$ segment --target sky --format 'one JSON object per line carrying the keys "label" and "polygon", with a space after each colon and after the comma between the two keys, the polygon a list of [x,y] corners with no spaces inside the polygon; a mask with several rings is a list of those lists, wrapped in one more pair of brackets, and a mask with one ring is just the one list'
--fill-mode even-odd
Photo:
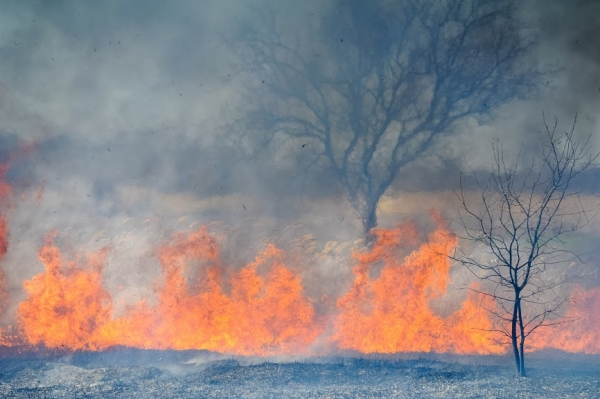
{"label": "sky", "polygon": [[[270,239],[282,239],[279,232],[292,225],[293,235],[312,234],[322,240],[346,241],[361,237],[360,221],[340,191],[318,176],[310,190],[301,190],[294,182],[298,174],[283,158],[252,160],[238,157],[227,126],[239,117],[245,74],[230,40],[236,40],[246,24],[256,23],[253,9],[272,8],[289,33],[304,32],[332,7],[333,1],[280,2],[263,0],[183,1],[27,1],[7,0],[0,3],[0,156],[7,157],[22,143],[32,143],[33,149],[13,162],[7,178],[24,198],[16,200],[8,212],[11,246],[4,263],[12,293],[18,297],[22,280],[42,271],[35,252],[49,231],[58,231],[57,241],[66,248],[91,249],[110,244],[114,249],[107,265],[109,285],[120,279],[151,281],[157,270],[134,276],[148,258],[148,249],[177,230],[186,230],[195,223],[211,223],[230,227],[240,234],[239,256],[243,258]],[[453,191],[466,162],[475,169],[485,169],[489,163],[492,141],[500,138],[510,153],[522,146],[534,153],[543,113],[551,120],[556,116],[566,129],[578,112],[578,132],[592,135],[593,150],[600,151],[600,3],[593,1],[526,0],[520,6],[520,16],[539,37],[539,47],[530,55],[540,70],[548,71],[546,81],[532,97],[497,108],[491,121],[483,125],[470,118],[437,141],[426,155],[402,172],[379,206],[383,225],[439,207],[450,214],[453,210]],[[589,179],[589,196],[598,196],[600,189],[594,174]],[[587,234],[599,240],[600,230],[595,224]]]}

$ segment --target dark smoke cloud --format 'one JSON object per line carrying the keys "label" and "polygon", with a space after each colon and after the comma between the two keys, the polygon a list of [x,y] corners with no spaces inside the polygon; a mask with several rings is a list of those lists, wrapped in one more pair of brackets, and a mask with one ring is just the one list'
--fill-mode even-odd
{"label": "dark smoke cloud", "polygon": [[600,5],[597,1],[591,0],[575,0],[571,1],[553,0],[548,1],[536,1],[531,3],[532,11],[536,13],[540,23],[541,31],[542,36],[562,42],[573,51],[593,60],[595,62],[600,62],[600,56],[597,51],[600,44],[596,30],[600,28],[599,24],[600,15],[599,17]]}
{"label": "dark smoke cloud", "polygon": [[[540,64],[545,65],[551,64],[553,68],[557,68],[557,73],[548,77],[545,81],[547,85],[556,87],[555,91],[550,94],[555,102],[559,103],[566,113],[572,114],[579,112],[593,120],[600,104],[600,3],[592,0],[584,0],[564,1],[558,0],[544,1],[536,0],[525,4],[526,13],[539,28],[539,35],[541,47]],[[592,125],[598,128],[598,123]]]}

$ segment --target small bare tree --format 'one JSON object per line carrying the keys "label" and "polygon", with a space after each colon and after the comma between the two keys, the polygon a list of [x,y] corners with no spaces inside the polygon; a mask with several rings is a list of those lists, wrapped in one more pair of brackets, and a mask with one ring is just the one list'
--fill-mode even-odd
{"label": "small bare tree", "polygon": [[581,142],[574,137],[576,117],[571,129],[563,135],[557,133],[558,120],[551,128],[544,119],[541,156],[532,160],[524,159],[520,151],[515,162],[507,162],[500,142],[493,145],[494,159],[493,170],[485,181],[473,174],[473,181],[479,195],[473,201],[462,175],[460,190],[457,194],[462,206],[458,220],[463,240],[460,247],[451,257],[466,267],[488,286],[488,290],[477,291],[495,300],[495,308],[490,310],[498,319],[496,331],[508,337],[512,346],[518,375],[525,376],[525,339],[538,328],[567,321],[559,315],[560,307],[565,301],[557,291],[567,278],[565,273],[555,274],[553,269],[580,260],[579,255],[568,249],[563,240],[567,234],[578,230],[590,221],[590,212],[580,199],[574,180],[593,164],[598,155],[590,152],[590,136]]}

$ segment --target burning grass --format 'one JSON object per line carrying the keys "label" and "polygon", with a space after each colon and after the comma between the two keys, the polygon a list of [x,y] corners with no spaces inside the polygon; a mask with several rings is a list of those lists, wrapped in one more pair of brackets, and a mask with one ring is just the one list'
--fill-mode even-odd
{"label": "burning grass", "polygon": [[[435,226],[424,244],[419,238],[420,232],[413,222],[404,222],[391,229],[376,229],[372,246],[353,250],[347,268],[353,267],[353,277],[346,292],[334,300],[326,296],[316,300],[308,294],[297,265],[298,257],[267,243],[254,258],[241,267],[231,266],[223,256],[223,242],[205,226],[174,234],[171,239],[157,246],[155,253],[161,268],[161,276],[154,286],[154,298],[143,299],[129,306],[123,314],[115,315],[113,299],[104,282],[104,269],[109,248],[67,259],[54,242],[55,233],[50,233],[37,254],[45,269],[22,284],[27,297],[17,307],[17,325],[0,331],[0,346],[75,351],[86,350],[99,351],[118,346],[144,349],[207,350],[227,354],[263,356],[282,355],[330,355],[342,350],[370,353],[428,352],[462,354],[502,354],[506,350],[489,331],[495,324],[488,311],[495,304],[473,293],[463,298],[452,311],[442,315],[431,303],[446,297],[450,281],[451,264],[445,255],[456,249],[457,239],[447,231],[441,215],[432,213]],[[575,289],[565,313],[574,321],[543,330],[531,341],[533,349],[555,348],[573,352],[600,353],[600,317],[597,311],[600,301],[600,288],[587,291]],[[8,229],[4,218],[0,216],[0,260],[6,251]],[[0,273],[0,312],[11,302]],[[10,186],[0,179],[0,205],[10,197]],[[0,178],[7,169],[0,168]]]}

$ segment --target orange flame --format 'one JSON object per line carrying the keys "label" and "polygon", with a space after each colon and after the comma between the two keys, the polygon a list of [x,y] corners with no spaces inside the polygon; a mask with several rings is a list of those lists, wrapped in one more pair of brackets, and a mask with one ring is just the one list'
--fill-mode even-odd
{"label": "orange flame", "polygon": [[45,267],[45,272],[40,274],[25,282],[23,287],[29,296],[18,308],[20,326],[29,343],[35,345],[42,344],[49,348],[82,349],[99,349],[94,336],[98,328],[109,320],[111,312],[111,297],[102,285],[102,270],[106,251],[87,256],[87,267],[82,267],[74,262],[63,263],[59,250],[52,243],[53,235],[49,234],[46,243],[39,251],[39,257]]}
{"label": "orange flame", "polygon": [[[65,266],[50,238],[40,252],[40,258],[45,266],[45,272],[24,283],[30,297],[19,306],[20,324],[29,342],[34,345],[40,343],[52,348],[85,349],[100,349],[115,345],[160,349],[205,349],[228,353],[252,355],[264,355],[276,353],[298,353],[306,350],[321,331],[315,323],[315,312],[308,299],[303,296],[300,278],[282,264],[283,252],[270,245],[253,261],[231,277],[231,293],[227,294],[223,289],[222,275],[224,271],[218,260],[219,249],[215,239],[203,227],[188,235],[177,235],[172,243],[161,248],[159,257],[165,280],[158,294],[158,304],[154,308],[142,301],[124,317],[111,320],[111,300],[100,279],[105,251],[88,257],[88,268],[80,267],[72,262]],[[183,273],[188,265],[188,261],[200,261],[206,263],[206,269],[193,284],[187,284]],[[267,267],[266,277],[261,276],[258,269],[263,266]]]}
{"label": "orange flame", "polygon": [[[301,279],[282,264],[283,252],[270,245],[253,261],[238,272],[233,273],[229,282],[232,291],[228,294],[224,290],[223,274],[227,271],[219,262],[219,248],[215,240],[204,227],[189,235],[177,235],[173,243],[162,248],[159,257],[166,282],[159,292],[159,304],[153,309],[143,302],[127,316],[117,320],[103,332],[117,341],[121,339],[123,327],[138,333],[128,341],[128,345],[146,348],[201,349],[249,355],[264,355],[276,353],[302,353],[322,331],[315,324],[315,312],[309,300],[303,296]],[[187,283],[183,273],[188,266],[188,261],[202,261],[205,268],[196,281]],[[267,270],[265,277],[261,276],[258,269],[264,266]]]}
{"label": "orange flame", "polygon": [[[191,233],[177,233],[169,243],[158,248],[157,254],[162,271],[162,279],[156,287],[156,304],[145,300],[129,307],[122,316],[114,317],[111,296],[103,284],[103,271],[108,249],[69,261],[64,259],[49,233],[38,254],[45,270],[23,284],[28,298],[18,306],[19,337],[14,338],[0,337],[0,346],[24,342],[29,345],[72,350],[99,350],[118,345],[149,349],[200,349],[243,355],[312,354],[323,341],[335,348],[356,350],[364,353],[435,352],[494,354],[506,352],[506,347],[497,343],[490,332],[495,326],[486,310],[495,307],[492,301],[471,292],[455,311],[442,313],[434,310],[434,304],[446,299],[451,265],[446,255],[456,248],[457,240],[445,228],[440,215],[433,214],[437,226],[424,244],[420,242],[418,229],[414,223],[404,223],[393,229],[376,229],[371,249],[353,253],[355,278],[348,292],[338,299],[335,314],[317,314],[312,300],[305,295],[300,277],[284,263],[289,256],[271,244],[239,270],[222,263],[219,243],[204,225]],[[600,353],[600,287],[588,291],[574,289],[566,314],[572,322],[541,330],[528,342],[532,349],[555,348],[573,352]],[[0,307],[8,301],[0,278]],[[332,319],[333,332],[324,336],[327,317]]]}
{"label": "orange flame", "polygon": [[577,352],[591,354],[600,354],[600,287],[596,287],[586,291],[579,287],[575,287],[571,293],[568,303],[564,318],[554,321],[560,323],[550,327],[541,328],[537,334],[532,336],[531,349],[553,348],[570,352]]}
{"label": "orange flame", "polygon": [[[437,315],[430,307],[430,302],[444,294],[449,280],[450,263],[446,256],[458,243],[443,227],[438,215],[438,227],[429,237],[429,244],[423,244],[407,256],[402,256],[408,245],[414,244],[417,232],[416,225],[409,223],[400,225],[394,230],[379,229],[374,232],[376,237],[372,250],[354,255],[358,263],[354,269],[355,279],[351,290],[337,301],[340,313],[335,322],[336,332],[333,339],[341,349],[351,349],[367,353],[424,352],[483,353],[502,353],[504,348],[496,344],[485,330],[493,327],[485,310],[477,304],[475,296],[471,294],[458,311],[446,318]],[[381,262],[383,267],[378,277],[371,277],[370,273],[376,264]]]}

